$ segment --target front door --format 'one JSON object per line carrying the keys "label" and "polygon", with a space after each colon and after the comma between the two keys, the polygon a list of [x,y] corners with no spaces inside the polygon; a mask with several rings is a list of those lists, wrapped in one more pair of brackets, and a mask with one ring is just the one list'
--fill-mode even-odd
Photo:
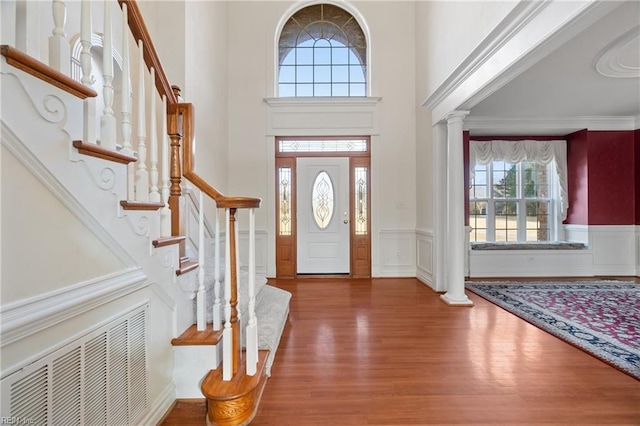
{"label": "front door", "polygon": [[348,274],[350,270],[349,234],[350,236],[349,213],[349,158],[327,157],[299,157],[296,162],[297,176],[297,274]]}

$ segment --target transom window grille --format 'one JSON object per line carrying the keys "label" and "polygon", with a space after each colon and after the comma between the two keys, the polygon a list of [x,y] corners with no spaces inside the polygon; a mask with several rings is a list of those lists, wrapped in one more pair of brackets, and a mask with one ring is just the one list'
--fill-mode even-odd
{"label": "transom window grille", "polygon": [[278,92],[280,97],[308,97],[367,96],[367,63],[366,59],[367,47],[364,33],[354,17],[342,8],[329,4],[316,4],[299,10],[287,21],[280,35],[279,45]]}
{"label": "transom window grille", "polygon": [[334,187],[330,177],[325,171],[321,171],[315,178],[312,191],[312,205],[313,217],[316,224],[320,229],[324,229],[328,227],[333,216],[334,210],[334,200],[335,196],[334,191]]}
{"label": "transom window grille", "polygon": [[279,144],[278,146],[279,152],[362,152],[367,152],[368,148],[368,139],[345,139],[339,140],[331,139],[329,140],[279,140]]}
{"label": "transom window grille", "polygon": [[511,163],[504,161],[494,161],[488,164],[476,164],[470,188],[470,224],[472,228],[470,240],[475,242],[486,241],[550,241],[553,222],[550,218],[552,200],[550,196],[550,178],[553,173],[553,164],[546,165],[534,162],[526,161]]}

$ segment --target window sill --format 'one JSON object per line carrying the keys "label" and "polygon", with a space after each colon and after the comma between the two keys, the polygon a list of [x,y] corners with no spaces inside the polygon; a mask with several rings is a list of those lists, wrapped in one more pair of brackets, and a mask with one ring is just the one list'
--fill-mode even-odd
{"label": "window sill", "polygon": [[559,241],[555,242],[471,242],[471,250],[582,250],[588,248],[586,244],[577,242],[572,242]]}

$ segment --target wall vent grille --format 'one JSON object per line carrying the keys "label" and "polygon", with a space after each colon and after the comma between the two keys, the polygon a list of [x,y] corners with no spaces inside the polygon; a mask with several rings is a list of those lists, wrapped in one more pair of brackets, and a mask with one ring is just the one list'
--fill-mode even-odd
{"label": "wall vent grille", "polygon": [[2,416],[18,419],[22,424],[41,425],[125,425],[136,424],[148,412],[147,337],[148,304],[121,315],[115,320],[2,379]]}

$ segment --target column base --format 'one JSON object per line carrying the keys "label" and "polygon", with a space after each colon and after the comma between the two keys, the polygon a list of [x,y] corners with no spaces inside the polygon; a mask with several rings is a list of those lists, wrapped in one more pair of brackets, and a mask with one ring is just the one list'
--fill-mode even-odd
{"label": "column base", "polygon": [[468,307],[473,307],[474,305],[473,301],[469,299],[464,293],[462,298],[452,298],[449,293],[445,293],[440,296],[441,300],[447,304],[451,306]]}

